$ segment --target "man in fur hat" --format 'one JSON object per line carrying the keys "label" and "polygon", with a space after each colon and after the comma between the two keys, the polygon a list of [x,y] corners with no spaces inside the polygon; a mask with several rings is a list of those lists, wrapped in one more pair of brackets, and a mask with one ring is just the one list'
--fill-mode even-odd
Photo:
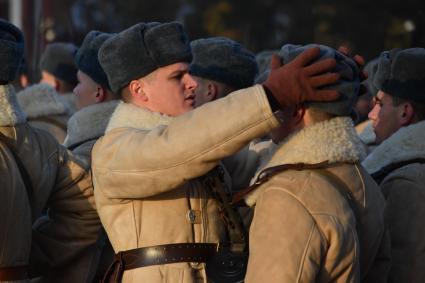
{"label": "man in fur hat", "polygon": [[[85,36],[84,40],[75,57],[75,62],[78,69],[77,75],[78,83],[74,89],[74,93],[76,97],[77,106],[79,110],[72,115],[67,124],[67,135],[63,144],[77,156],[86,162],[89,167],[91,164],[91,151],[93,146],[98,138],[104,135],[109,120],[118,103],[118,96],[111,91],[106,75],[99,63],[98,58],[98,51],[104,41],[113,35],[96,31],[91,31]],[[103,229],[99,229],[99,242],[86,251],[85,256],[81,256],[79,261],[70,266],[68,272],[72,272],[76,269],[76,265],[83,266],[90,266],[89,275],[81,274],[83,276],[87,276],[87,282],[99,281],[100,278],[93,279],[97,272],[98,277],[104,273],[113,259],[113,252],[105,233]],[[81,278],[78,282],[84,282]]]}
{"label": "man in fur hat", "polygon": [[364,166],[380,185],[387,201],[386,210],[386,220],[390,230],[392,251],[392,263],[388,282],[423,282],[425,277],[425,229],[423,223],[423,217],[425,213],[425,83],[425,48],[412,48],[410,49],[395,49],[381,54],[373,82],[374,86],[379,90],[375,98],[375,106],[369,114],[376,137],[376,141],[379,145],[363,162]]}
{"label": "man in fur hat", "polygon": [[[203,282],[207,280],[205,262],[216,253],[218,243],[227,242],[228,228],[220,214],[220,204],[212,192],[219,184],[208,182],[210,173],[216,175],[215,168],[221,159],[234,153],[250,141],[265,134],[279,125],[272,111],[310,99],[335,99],[337,92],[314,89],[320,86],[335,82],[340,76],[332,73],[320,75],[336,65],[333,59],[316,64],[308,65],[318,54],[318,49],[312,49],[305,52],[291,64],[280,67],[278,61],[265,84],[241,90],[191,111],[195,105],[194,91],[197,84],[188,72],[192,56],[188,40],[181,24],[174,23],[138,23],[104,42],[99,52],[99,60],[108,77],[112,90],[120,94],[123,102],[118,105],[108,125],[105,136],[98,140],[92,151],[96,203],[100,217],[117,256],[113,268],[124,282],[144,281],[149,282]],[[222,182],[226,182],[226,174],[222,170],[220,176]]]}
{"label": "man in fur hat", "polygon": [[[327,46],[319,46],[321,51],[319,61],[328,58],[335,58],[338,62],[336,69],[341,75],[340,80],[332,87],[341,93],[340,99],[333,102],[322,102],[310,103],[282,110],[279,115],[283,123],[281,127],[272,131],[272,137],[277,144],[257,173],[250,191],[245,200],[249,206],[255,206],[254,216],[250,230],[250,254],[246,282],[384,282],[389,261],[382,262],[382,255],[389,251],[389,242],[384,226],[384,199],[379,188],[359,163],[365,154],[362,144],[355,132],[353,122],[349,116],[353,110],[360,86],[359,72],[354,61],[337,51]],[[300,53],[311,46],[284,45],[279,53],[284,63],[289,63]]]}
{"label": "man in fur hat", "polygon": [[77,74],[77,67],[74,61],[74,57],[78,51],[78,47],[72,43],[64,42],[54,42],[56,43],[51,43],[46,46],[41,56],[40,61],[41,78],[39,83],[44,83],[53,87],[67,106],[71,115],[77,110],[75,98],[72,93],[73,89],[78,83]]}
{"label": "man in fur hat", "polygon": [[[93,202],[93,188],[87,166],[62,146],[49,134],[44,131],[29,126],[24,113],[18,104],[16,94],[11,83],[15,77],[22,58],[24,45],[22,32],[16,27],[8,22],[0,19],[0,135],[5,142],[1,146],[7,145],[7,151],[3,151],[4,158],[1,163],[1,175],[4,176],[4,168],[16,171],[18,165],[20,177],[14,174],[2,181],[2,190],[4,182],[12,182],[15,186],[19,186],[5,206],[1,205],[3,219],[0,231],[1,244],[0,257],[0,281],[11,281],[26,282],[29,272],[31,276],[42,276],[42,281],[59,282],[90,282],[78,280],[88,272],[89,266],[74,267],[73,273],[67,273],[67,277],[63,277],[62,271],[71,267],[85,251],[97,243],[99,230],[101,225]],[[3,163],[11,159],[12,155],[16,165]],[[42,215],[47,209],[47,217]],[[16,207],[16,198],[20,201]]]}
{"label": "man in fur hat", "polygon": [[77,83],[77,69],[74,61],[74,57],[78,49],[74,44],[68,43],[50,43],[46,48],[41,57],[40,64],[42,75],[40,83],[29,86],[18,93],[18,100],[21,107],[25,113],[31,126],[45,130],[51,134],[61,143],[63,143],[67,133],[67,122],[69,118],[76,110],[76,99],[72,91]]}

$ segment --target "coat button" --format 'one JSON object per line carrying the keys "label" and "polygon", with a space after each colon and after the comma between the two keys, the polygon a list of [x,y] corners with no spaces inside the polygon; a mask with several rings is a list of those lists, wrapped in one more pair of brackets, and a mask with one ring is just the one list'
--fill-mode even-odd
{"label": "coat button", "polygon": [[201,222],[201,211],[199,210],[194,210],[190,209],[192,210],[188,210],[187,215],[186,214],[188,221],[192,224],[200,224]]}

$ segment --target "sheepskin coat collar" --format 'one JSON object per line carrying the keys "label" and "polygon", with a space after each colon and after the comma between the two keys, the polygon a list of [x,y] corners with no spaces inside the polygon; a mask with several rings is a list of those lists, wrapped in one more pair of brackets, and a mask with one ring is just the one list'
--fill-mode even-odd
{"label": "sheepskin coat collar", "polygon": [[107,126],[106,133],[114,129],[126,127],[126,128],[145,129],[152,129],[160,125],[167,125],[172,118],[172,117],[156,112],[149,111],[146,108],[138,107],[130,103],[120,102],[116,108]]}
{"label": "sheepskin coat collar", "polygon": [[381,143],[362,163],[366,170],[371,174],[376,172],[388,165],[417,158],[425,158],[425,120],[417,123],[401,128],[386,140]]}
{"label": "sheepskin coat collar", "polygon": [[[328,161],[329,163],[346,162],[358,162],[364,158],[366,154],[365,150],[354,128],[352,120],[347,117],[337,117],[332,119],[317,123],[294,133],[281,142],[273,151],[270,151],[270,155],[260,167],[252,181],[253,183],[257,178],[259,173],[266,168],[284,164],[292,164],[296,163],[313,164]],[[246,196],[245,202],[250,205],[254,205],[261,191],[257,189]]]}
{"label": "sheepskin coat collar", "polygon": [[67,135],[63,144],[67,147],[89,140],[98,138],[103,135],[104,135],[105,131],[113,112],[117,106],[120,100],[113,100],[107,102],[91,105],[82,109],[78,111],[68,120],[67,127]]}
{"label": "sheepskin coat collar", "polygon": [[68,115],[68,109],[64,102],[60,99],[59,95],[53,87],[47,84],[41,83],[40,84],[36,84],[26,88],[23,90],[17,93],[17,98],[19,103],[23,110],[29,118],[36,118],[45,116],[62,115]]}
{"label": "sheepskin coat collar", "polygon": [[17,100],[15,90],[12,85],[0,85],[0,126],[13,126],[22,123],[26,121],[26,115],[22,110]]}

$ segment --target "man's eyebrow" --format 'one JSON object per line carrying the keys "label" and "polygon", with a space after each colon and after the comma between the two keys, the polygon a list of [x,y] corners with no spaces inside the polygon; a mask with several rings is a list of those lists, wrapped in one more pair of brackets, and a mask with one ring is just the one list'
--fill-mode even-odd
{"label": "man's eyebrow", "polygon": [[184,74],[188,72],[188,70],[186,69],[181,69],[177,70],[173,72],[168,76],[172,77],[178,75]]}

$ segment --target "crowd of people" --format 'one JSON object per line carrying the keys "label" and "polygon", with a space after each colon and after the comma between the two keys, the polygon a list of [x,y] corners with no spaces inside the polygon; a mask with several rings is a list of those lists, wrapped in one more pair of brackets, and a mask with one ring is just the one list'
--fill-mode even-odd
{"label": "crowd of people", "polygon": [[285,44],[278,50],[254,54],[241,44],[224,36],[189,40],[181,23],[141,22],[118,33],[89,32],[80,47],[70,43],[51,43],[45,48],[40,61],[41,81],[16,92],[14,86],[24,58],[24,39],[21,29],[0,18],[0,214],[3,220],[0,226],[0,282],[208,282],[217,283],[258,282],[425,282],[425,229],[421,223],[425,208],[425,48],[396,49],[385,51],[366,64],[361,56],[350,56],[348,50],[317,44],[296,45]]}

